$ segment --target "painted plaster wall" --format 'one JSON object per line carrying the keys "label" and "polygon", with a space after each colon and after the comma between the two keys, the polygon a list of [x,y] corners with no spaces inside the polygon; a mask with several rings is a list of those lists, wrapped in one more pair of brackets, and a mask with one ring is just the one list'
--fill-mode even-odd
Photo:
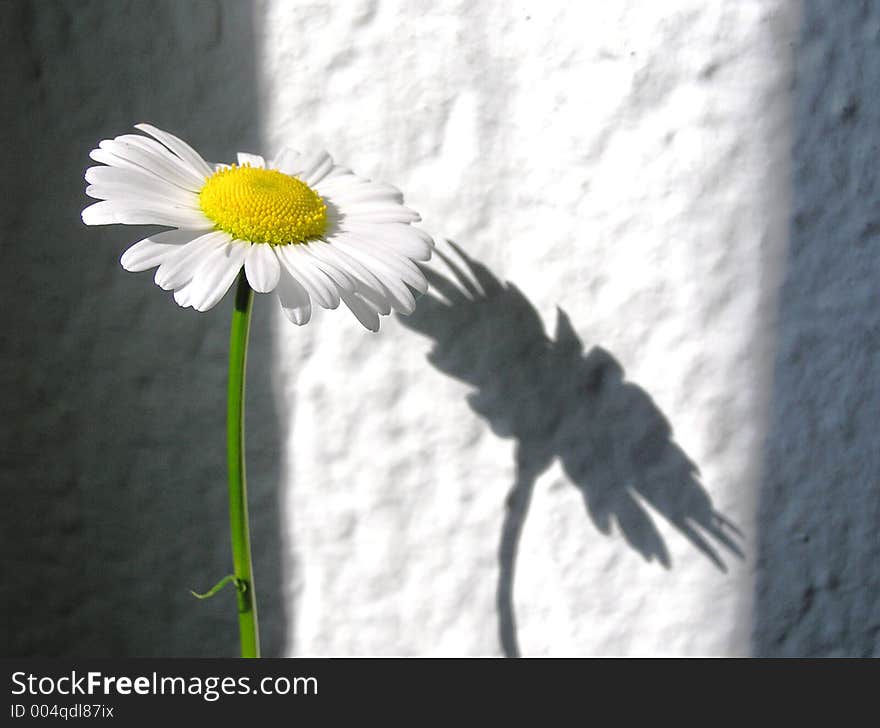
{"label": "painted plaster wall", "polygon": [[290,652],[437,654],[740,654],[749,652],[756,538],[755,521],[773,351],[775,292],[788,235],[792,44],[798,28],[796,6],[783,3],[578,4],[366,3],[358,13],[311,5],[296,13],[282,2],[268,4],[262,48],[266,142],[271,149],[305,128],[322,134],[349,166],[400,185],[430,231],[457,243],[487,295],[425,302],[410,319],[390,322],[376,338],[341,316],[297,332],[279,319],[275,329],[283,397],[291,411],[282,481],[289,524],[285,554]]}
{"label": "painted plaster wall", "polygon": [[5,124],[12,137],[3,192],[4,289],[15,321],[3,334],[2,373],[9,415],[3,423],[4,560],[7,654],[234,654],[232,615],[224,599],[194,604],[186,589],[207,586],[228,570],[222,445],[228,300],[206,315],[183,312],[144,275],[125,274],[116,259],[138,230],[81,228],[78,221],[86,156],[93,143],[145,119],[183,135],[213,159],[319,142],[346,166],[401,187],[444,253],[431,264],[432,292],[409,318],[385,319],[378,335],[367,333],[343,310],[323,314],[302,330],[284,320],[270,296],[257,300],[249,386],[249,459],[258,586],[267,654],[537,655],[872,654],[877,648],[878,465],[871,422],[878,400],[874,185],[878,16],[873,4],[748,0],[592,3],[410,2],[305,3],[269,0],[257,3],[13,3],[3,7]]}

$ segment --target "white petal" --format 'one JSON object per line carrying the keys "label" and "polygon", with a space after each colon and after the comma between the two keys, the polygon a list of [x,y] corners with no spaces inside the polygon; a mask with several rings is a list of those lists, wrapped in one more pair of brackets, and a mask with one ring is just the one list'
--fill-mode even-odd
{"label": "white petal", "polygon": [[353,281],[341,267],[330,261],[324,256],[316,256],[312,250],[311,244],[299,244],[298,251],[309,257],[312,264],[326,275],[332,282],[338,290],[354,291],[355,285]]}
{"label": "white petal", "polygon": [[392,252],[375,241],[353,234],[339,234],[332,239],[334,243],[341,239],[350,246],[354,246],[372,260],[388,269],[403,281],[421,293],[426,293],[428,286],[427,281],[421,270],[409,259]]}
{"label": "white petal", "polygon": [[182,140],[171,133],[163,131],[149,124],[143,123],[134,125],[136,128],[152,136],[162,143],[182,159],[190,164],[194,171],[207,177],[213,174],[213,170],[210,166],[192,147]]}
{"label": "white petal", "polygon": [[[130,162],[162,179],[188,190],[196,192],[201,189],[204,181],[189,170],[183,167],[179,160],[175,163],[170,160],[178,160],[165,150],[166,154],[145,150],[141,144],[116,140],[101,141],[100,147],[115,157]],[[134,138],[149,141],[144,137],[130,136]],[[154,142],[160,149],[164,148]]]}
{"label": "white petal", "polygon": [[239,166],[245,166],[245,165],[256,168],[265,168],[265,161],[263,156],[241,152],[237,154],[237,161]]}
{"label": "white petal", "polygon": [[87,207],[82,211],[81,216],[83,223],[87,225],[100,225],[115,224],[117,221],[115,217],[113,204],[106,201],[103,201],[93,204]]}
{"label": "white petal", "polygon": [[205,175],[155,140],[141,135],[131,134],[124,134],[116,137],[113,141],[139,149],[149,156],[153,164],[164,168],[168,166],[178,175],[195,185],[198,190],[205,182]]}
{"label": "white petal", "polygon": [[350,174],[328,175],[314,185],[315,190],[322,195],[341,195],[347,193],[363,191],[377,187],[384,188],[385,186],[378,183],[373,183],[357,175],[349,173]]}
{"label": "white petal", "polygon": [[276,290],[285,316],[294,323],[298,325],[304,325],[309,321],[311,313],[311,303],[308,293],[296,278],[290,275],[286,266],[282,266],[278,284]]}
{"label": "white petal", "polygon": [[340,211],[345,219],[354,223],[408,223],[417,222],[422,219],[418,213],[402,205],[377,205],[364,203],[362,204],[340,206]]}
{"label": "white petal", "polygon": [[355,292],[363,299],[380,315],[388,315],[392,309],[390,301],[384,286],[377,289],[365,286],[359,282],[356,282]]}
{"label": "white petal", "polygon": [[[169,211],[173,213],[179,211],[185,214],[187,220],[197,219],[206,219],[202,210],[198,206],[187,204],[180,204],[164,197],[138,192],[129,192],[123,191],[118,188],[108,188],[104,186],[91,185],[86,188],[91,194],[90,196],[112,203],[117,210],[140,210]],[[181,226],[188,223],[181,222]]]}
{"label": "white petal", "polygon": [[157,269],[154,279],[156,284],[165,290],[178,289],[189,283],[198,269],[205,257],[215,250],[223,247],[231,242],[231,238],[227,233],[218,231],[203,235],[182,246],[178,251],[167,258]]}
{"label": "white petal", "polygon": [[199,311],[203,312],[211,309],[222,299],[232,284],[242,267],[247,251],[247,247],[239,242],[232,242],[210,253],[206,256],[197,270],[187,288],[191,288],[187,295],[187,304]]}
{"label": "white petal", "polygon": [[373,332],[379,331],[379,316],[375,310],[356,294],[340,291],[340,296],[342,300],[364,327]]}
{"label": "white petal", "polygon": [[316,184],[328,174],[333,167],[333,161],[329,154],[323,150],[319,150],[312,154],[302,161],[302,168],[298,176],[311,187]]}
{"label": "white petal", "polygon": [[245,271],[248,281],[253,289],[260,293],[269,293],[277,286],[280,274],[280,264],[271,245],[259,243],[254,243],[250,248],[245,259]]}
{"label": "white petal", "polygon": [[384,289],[381,283],[372,272],[358,261],[330,244],[321,240],[309,242],[308,249],[313,255],[329,262],[344,271],[354,282],[360,282],[363,286],[372,288],[380,292]]}
{"label": "white petal", "polygon": [[395,310],[405,315],[411,313],[415,308],[415,300],[413,294],[400,278],[388,267],[367,252],[343,239],[338,239],[333,240],[332,245],[339,248],[342,252],[357,260],[375,275],[383,285]]}
{"label": "white petal", "polygon": [[176,201],[164,195],[117,186],[97,185],[88,185],[85,191],[88,196],[101,200],[110,201],[121,207],[164,207],[168,206],[193,212],[201,212],[200,208],[191,202]]}
{"label": "white petal", "polygon": [[154,176],[131,169],[105,166],[96,166],[86,170],[85,179],[95,187],[110,193],[103,199],[109,199],[135,195],[162,199],[177,205],[192,207],[198,209],[199,203],[197,194],[168,183]]}
{"label": "white petal", "polygon": [[214,224],[201,213],[157,201],[141,202],[129,199],[123,201],[106,200],[90,205],[81,212],[83,222],[88,225],[119,224],[148,225],[161,225],[193,229],[209,229]]}
{"label": "white petal", "polygon": [[371,185],[358,185],[328,196],[334,203],[341,207],[348,205],[363,204],[391,205],[402,204],[403,196],[399,190]]}
{"label": "white petal", "polygon": [[178,230],[171,230],[162,232],[149,236],[154,240],[163,243],[172,243],[182,246],[203,236],[203,232],[180,229]]}
{"label": "white petal", "polygon": [[295,176],[301,171],[301,163],[302,157],[300,153],[292,149],[286,148],[270,163],[271,168],[276,169],[288,175]]}
{"label": "white petal", "polygon": [[327,174],[324,180],[327,180],[337,176],[345,175],[349,175],[353,174],[350,169],[339,165],[334,165],[332,169]]}
{"label": "white petal", "polygon": [[134,207],[129,204],[119,204],[109,201],[96,204],[107,204],[112,206],[116,223],[135,225],[160,225],[195,230],[209,230],[216,225],[202,213],[181,208],[165,207],[154,204],[149,208],[145,205]]}
{"label": "white petal", "polygon": [[[391,309],[391,302],[394,297],[375,275],[357,260],[346,254],[337,248],[323,241],[311,241],[306,248],[314,256],[328,263],[344,273],[354,285],[354,291],[369,302],[380,315],[387,315]],[[405,297],[411,300],[412,296],[403,284],[398,286],[405,291]],[[405,300],[401,303],[401,308],[408,308]]]}
{"label": "white petal", "polygon": [[[137,134],[123,134],[111,140],[115,143],[128,147],[129,151],[137,149],[144,153],[151,161],[151,165],[155,170],[164,169],[172,170],[174,175],[178,176],[199,188],[205,183],[205,175],[195,170],[186,162],[154,139]],[[101,142],[100,146],[104,146],[106,142]]]}
{"label": "white petal", "polygon": [[191,294],[194,289],[195,288],[191,280],[190,282],[175,290],[173,296],[176,303],[183,308],[191,306]]}
{"label": "white petal", "polygon": [[164,177],[135,163],[111,153],[107,149],[98,148],[90,151],[89,156],[95,161],[115,169],[124,169],[135,172],[147,176],[160,182],[165,185],[174,185]]}
{"label": "white petal", "polygon": [[392,223],[377,225],[347,221],[343,228],[356,234],[358,238],[364,238],[374,242],[400,255],[415,260],[427,261],[431,257],[433,246],[433,240],[424,231],[407,224]]}
{"label": "white petal", "polygon": [[120,260],[122,267],[129,272],[141,272],[160,265],[168,255],[177,250],[178,246],[167,244],[158,244],[148,238],[140,241],[129,247],[124,253]]}
{"label": "white petal", "polygon": [[184,245],[192,240],[195,234],[190,231],[173,230],[156,234],[142,240],[129,247],[121,257],[120,262],[124,269],[131,272],[140,272],[160,265],[170,256],[180,251]]}
{"label": "white petal", "polygon": [[335,286],[320,269],[315,266],[311,258],[301,254],[296,243],[287,245],[276,246],[276,253],[281,261],[286,267],[288,272],[299,281],[319,306],[326,309],[335,309],[339,303],[339,298]]}

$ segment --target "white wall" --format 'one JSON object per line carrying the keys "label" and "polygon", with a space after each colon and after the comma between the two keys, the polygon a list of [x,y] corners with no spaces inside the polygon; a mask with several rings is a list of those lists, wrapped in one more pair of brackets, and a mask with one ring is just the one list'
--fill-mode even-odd
{"label": "white wall", "polygon": [[[340,311],[297,331],[275,313],[278,389],[289,414],[283,475],[289,654],[500,654],[499,620],[507,649],[529,654],[741,654],[749,651],[756,534],[754,520],[770,376],[775,296],[788,233],[791,49],[798,28],[796,2],[436,3],[387,2],[340,6],[270,2],[259,16],[266,141],[271,150],[305,134],[319,138],[346,166],[399,185],[433,234],[453,239],[500,289],[483,302],[420,306],[411,321],[390,321],[377,337],[366,333]],[[740,528],[740,537],[714,522],[713,510]],[[562,311],[571,324],[568,335],[555,334]],[[519,482],[506,527],[505,498]]]}
{"label": "white wall", "polygon": [[270,153],[286,144],[322,142],[341,164],[400,186],[441,244],[460,274],[435,259],[432,292],[409,319],[385,319],[379,334],[368,334],[343,310],[320,315],[302,330],[288,323],[268,296],[257,300],[248,385],[249,466],[257,581],[268,655],[622,655],[871,654],[878,649],[879,468],[873,423],[879,402],[876,234],[877,59],[880,16],[871,4],[749,0],[590,3],[428,2],[17,2],[0,8],[8,153],[2,192],[3,289],[8,303],[0,369],[7,405],[2,437],[4,655],[230,655],[236,650],[231,594],[195,603],[186,590],[210,585],[229,570],[224,473],[224,383],[229,300],[205,315],[182,311],[144,275],[123,273],[117,257],[139,231],[85,229],[78,223],[87,153],[94,143],[145,119],[176,132],[218,161],[242,150]]}

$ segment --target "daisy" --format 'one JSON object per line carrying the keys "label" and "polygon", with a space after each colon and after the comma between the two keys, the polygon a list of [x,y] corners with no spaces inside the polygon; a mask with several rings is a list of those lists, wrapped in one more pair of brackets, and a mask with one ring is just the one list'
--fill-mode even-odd
{"label": "daisy", "polygon": [[342,301],[368,330],[377,331],[380,317],[394,311],[409,315],[415,308],[414,292],[425,293],[428,282],[414,261],[429,260],[433,244],[428,234],[410,224],[420,220],[419,214],[404,206],[401,192],[394,187],[369,180],[335,164],[325,150],[304,154],[288,149],[269,162],[259,155],[238,153],[236,164],[209,164],[185,141],[145,123],[135,127],[149,136],[128,134],[104,141],[89,156],[101,165],[86,170],[86,194],[101,201],[84,208],[81,219],[88,225],[120,224],[165,226],[173,229],[151,235],[128,248],[120,259],[124,269],[134,272],[157,268],[154,282],[163,289],[174,291],[174,300],[181,306],[207,312],[222,299],[243,267],[250,286],[259,293],[276,293],[286,317],[300,326],[309,321],[313,304],[332,310]]}

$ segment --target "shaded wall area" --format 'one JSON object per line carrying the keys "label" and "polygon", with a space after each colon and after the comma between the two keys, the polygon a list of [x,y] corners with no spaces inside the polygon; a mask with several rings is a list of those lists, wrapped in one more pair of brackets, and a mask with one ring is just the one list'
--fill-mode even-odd
{"label": "shaded wall area", "polygon": [[880,259],[877,249],[880,238],[877,161],[880,144],[880,100],[876,92],[880,79],[880,7],[870,2],[833,3],[813,0],[804,3],[802,31],[796,52],[794,99],[793,216],[785,280],[780,299],[776,360],[763,485],[758,516],[760,537],[754,623],[754,652],[762,656],[880,656],[880,453],[876,425],[880,404]]}
{"label": "shaded wall area", "polygon": [[[234,597],[227,592],[208,602],[195,602],[187,589],[205,589],[230,570],[224,452],[225,388],[229,301],[205,315],[179,309],[171,297],[154,286],[151,274],[126,274],[117,263],[122,250],[148,230],[137,228],[86,228],[79,220],[89,150],[101,139],[128,132],[135,122],[148,121],[183,136],[212,160],[226,159],[237,150],[258,148],[258,91],[251,3],[239,2],[14,2],[1,4],[4,171],[1,181],[4,325],[0,365],[5,415],[0,424],[0,470],[5,501],[0,518],[4,655],[220,656],[237,654]],[[275,654],[283,643],[285,628],[280,601],[277,445],[280,436],[270,388],[270,335],[262,300],[255,311],[248,396],[252,517],[266,654]]]}

